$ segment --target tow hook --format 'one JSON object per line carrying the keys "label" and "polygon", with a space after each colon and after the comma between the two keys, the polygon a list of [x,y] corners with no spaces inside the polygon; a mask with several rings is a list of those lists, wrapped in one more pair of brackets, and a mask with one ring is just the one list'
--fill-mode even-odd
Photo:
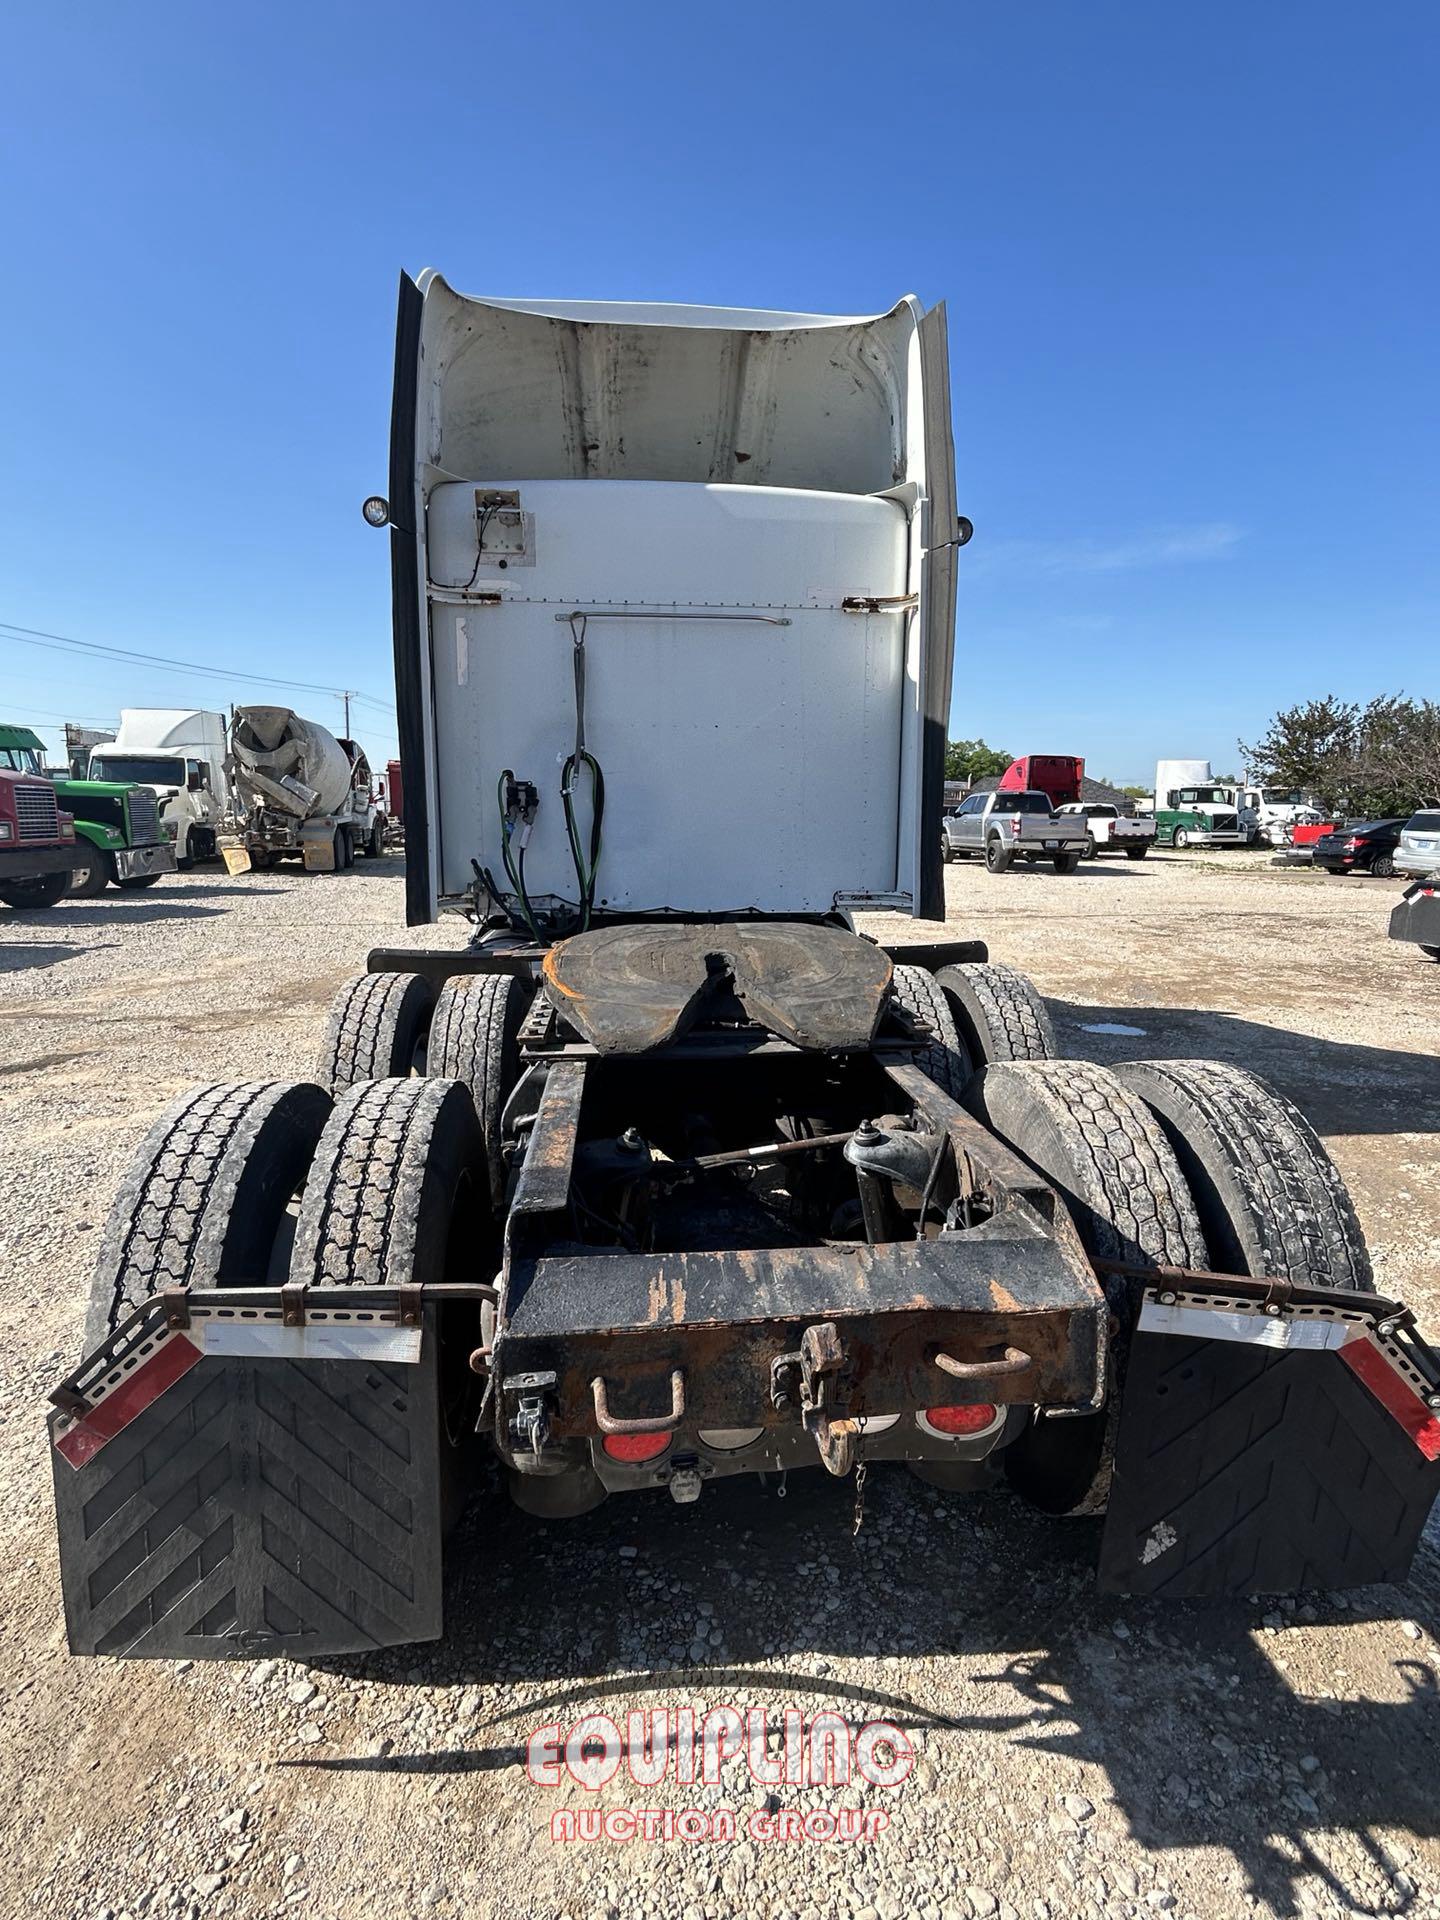
{"label": "tow hook", "polygon": [[834,1322],[821,1322],[806,1328],[797,1351],[778,1356],[771,1365],[771,1402],[780,1411],[799,1403],[802,1425],[814,1437],[822,1464],[835,1476],[844,1478],[854,1464],[858,1431],[855,1420],[834,1417],[834,1394],[847,1357]]}
{"label": "tow hook", "polygon": [[524,1472],[544,1471],[541,1459],[550,1437],[550,1397],[557,1383],[557,1375],[553,1372],[514,1375],[505,1381],[503,1391],[507,1396],[518,1395],[518,1405],[509,1418],[508,1429],[517,1470]]}

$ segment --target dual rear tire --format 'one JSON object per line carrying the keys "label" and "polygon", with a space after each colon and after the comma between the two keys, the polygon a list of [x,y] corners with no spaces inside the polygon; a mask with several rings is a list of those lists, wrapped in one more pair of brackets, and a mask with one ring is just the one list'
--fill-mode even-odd
{"label": "dual rear tire", "polygon": [[[1279,1278],[1314,1286],[1366,1290],[1372,1285],[1369,1260],[1353,1205],[1323,1145],[1295,1106],[1243,1069],[1212,1061],[1132,1063],[1113,1071],[1088,1062],[993,1064],[970,1087],[965,1104],[1057,1189],[1090,1258],[1140,1267],[1165,1265]],[[1085,1515],[1106,1507],[1133,1311],[1130,1282],[1112,1277],[1103,1282],[1112,1314],[1107,1404],[1091,1415],[1037,1418],[1006,1452],[1006,1473],[1019,1492],[1043,1512]]]}

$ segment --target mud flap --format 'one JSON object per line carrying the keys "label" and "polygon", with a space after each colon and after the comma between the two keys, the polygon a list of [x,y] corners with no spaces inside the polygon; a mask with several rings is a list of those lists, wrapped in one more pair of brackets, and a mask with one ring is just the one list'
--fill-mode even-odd
{"label": "mud flap", "polygon": [[67,1633],[72,1652],[143,1657],[238,1658],[281,1655],[306,1659],[440,1637],[441,1629],[441,1462],[433,1327],[412,1336],[413,1363],[395,1360],[405,1350],[393,1329],[343,1329],[324,1340],[308,1328],[213,1326],[171,1330],[155,1301],[116,1335],[98,1370],[89,1362],[49,1423]]}
{"label": "mud flap", "polygon": [[1264,1320],[1256,1303],[1180,1302],[1147,1294],[1130,1351],[1099,1570],[1102,1590],[1171,1597],[1218,1596],[1351,1587],[1404,1580],[1440,1485],[1440,1402],[1421,1356],[1378,1334],[1360,1310],[1301,1320]]}
{"label": "mud flap", "polygon": [[220,850],[228,875],[234,877],[252,870],[252,858],[246,846],[221,843]]}

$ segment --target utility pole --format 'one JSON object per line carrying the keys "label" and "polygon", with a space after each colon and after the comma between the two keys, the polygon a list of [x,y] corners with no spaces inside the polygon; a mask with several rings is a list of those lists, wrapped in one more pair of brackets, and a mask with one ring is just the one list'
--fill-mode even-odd
{"label": "utility pole", "polygon": [[343,690],[341,696],[344,706],[344,735],[347,739],[351,737],[350,720],[350,703],[353,693],[349,690]]}

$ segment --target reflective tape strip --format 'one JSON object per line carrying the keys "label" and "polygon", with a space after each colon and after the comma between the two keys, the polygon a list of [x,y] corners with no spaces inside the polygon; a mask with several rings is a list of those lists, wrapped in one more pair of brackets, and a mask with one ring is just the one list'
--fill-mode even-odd
{"label": "reflective tape strip", "polygon": [[1440,1415],[1430,1409],[1369,1337],[1350,1342],[1340,1356],[1377,1400],[1408,1433],[1423,1456],[1430,1461],[1440,1460]]}
{"label": "reflective tape strip", "polygon": [[207,1356],[312,1360],[348,1360],[395,1364],[417,1364],[421,1358],[421,1329],[382,1323],[309,1323],[291,1328],[274,1322],[201,1318],[192,1320],[191,1337],[199,1342]]}
{"label": "reflective tape strip", "polygon": [[76,1469],[82,1467],[202,1358],[198,1344],[182,1332],[171,1333],[149,1357],[88,1412],[55,1437],[55,1449]]}
{"label": "reflective tape strip", "polygon": [[1355,1324],[1319,1319],[1243,1314],[1205,1307],[1164,1303],[1148,1298],[1143,1303],[1138,1323],[1139,1331],[1197,1338],[1240,1342],[1278,1349],[1332,1350],[1342,1348],[1361,1331]]}
{"label": "reflective tape strip", "polygon": [[1427,1461],[1440,1460],[1440,1413],[1432,1410],[1367,1328],[1353,1321],[1246,1314],[1176,1302],[1167,1304],[1147,1295],[1137,1323],[1138,1331],[1194,1338],[1240,1342],[1280,1350],[1336,1351],[1380,1404],[1403,1427]]}

